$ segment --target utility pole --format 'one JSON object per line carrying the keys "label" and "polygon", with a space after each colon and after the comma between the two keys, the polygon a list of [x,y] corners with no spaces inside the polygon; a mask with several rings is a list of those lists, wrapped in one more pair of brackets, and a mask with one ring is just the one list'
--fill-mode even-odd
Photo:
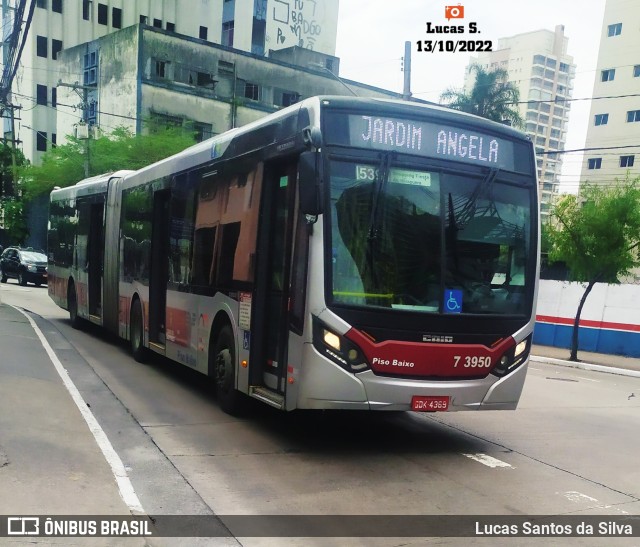
{"label": "utility pole", "polygon": [[60,79],[57,84],[57,87],[68,87],[74,90],[81,98],[82,113],[82,119],[80,123],[83,124],[87,131],[86,135],[78,131],[76,135],[78,139],[84,140],[85,146],[85,150],[84,173],[86,179],[90,174],[90,150],[91,128],[89,125],[87,118],[88,110],[88,92],[96,90],[96,86],[92,86],[80,85],[78,81],[73,84],[64,83]]}
{"label": "utility pole", "polygon": [[403,97],[404,100],[410,100],[412,94],[410,89],[411,85],[411,50],[412,42],[406,40],[405,45],[405,51],[403,61],[404,80]]}

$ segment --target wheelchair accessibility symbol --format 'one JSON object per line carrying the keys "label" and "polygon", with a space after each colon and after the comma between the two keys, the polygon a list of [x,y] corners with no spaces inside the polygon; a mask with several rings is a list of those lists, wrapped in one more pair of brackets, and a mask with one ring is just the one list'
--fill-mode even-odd
{"label": "wheelchair accessibility symbol", "polygon": [[445,289],[444,310],[445,313],[461,313],[462,309],[462,304],[463,294],[461,290]]}

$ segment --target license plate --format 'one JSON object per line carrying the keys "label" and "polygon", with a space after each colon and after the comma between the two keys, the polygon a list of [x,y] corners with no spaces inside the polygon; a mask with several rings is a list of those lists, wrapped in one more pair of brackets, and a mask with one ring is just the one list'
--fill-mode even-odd
{"label": "license plate", "polygon": [[411,406],[412,411],[425,412],[448,411],[450,396],[413,396]]}

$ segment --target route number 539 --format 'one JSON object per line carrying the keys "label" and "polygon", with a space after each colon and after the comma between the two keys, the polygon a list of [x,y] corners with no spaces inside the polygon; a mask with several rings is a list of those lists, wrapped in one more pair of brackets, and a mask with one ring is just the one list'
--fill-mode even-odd
{"label": "route number 539", "polygon": [[466,356],[454,355],[454,368],[457,368],[459,364],[466,368],[487,368],[491,366],[491,357],[487,356]]}

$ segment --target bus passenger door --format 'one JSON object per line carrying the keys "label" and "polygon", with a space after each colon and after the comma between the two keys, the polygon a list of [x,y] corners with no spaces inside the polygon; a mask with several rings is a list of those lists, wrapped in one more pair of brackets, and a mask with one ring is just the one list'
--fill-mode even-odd
{"label": "bus passenger door", "polygon": [[259,254],[256,274],[256,312],[253,318],[252,333],[252,362],[259,364],[258,370],[254,367],[250,374],[250,383],[254,385],[264,385],[282,394],[285,390],[285,382],[287,366],[287,345],[289,333],[289,291],[295,194],[296,162],[283,163],[279,162],[265,165],[263,188],[263,205],[259,235]]}
{"label": "bus passenger door", "polygon": [[86,266],[88,278],[88,291],[89,315],[102,318],[102,291],[104,256],[104,203],[91,203],[89,211],[89,229],[87,245],[87,261]]}
{"label": "bus passenger door", "polygon": [[170,212],[169,204],[171,194],[168,189],[154,192],[151,244],[149,292],[149,343],[164,347],[165,343],[166,297],[168,270],[169,238],[169,225],[168,221]]}

